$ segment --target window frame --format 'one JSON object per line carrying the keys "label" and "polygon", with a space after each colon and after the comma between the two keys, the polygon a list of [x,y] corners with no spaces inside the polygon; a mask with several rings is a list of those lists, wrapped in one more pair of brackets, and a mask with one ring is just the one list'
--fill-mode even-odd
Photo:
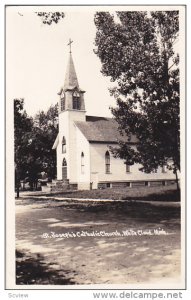
{"label": "window frame", "polygon": [[84,161],[85,157],[84,152],[81,152],[81,174],[85,174],[85,162]]}
{"label": "window frame", "polygon": [[80,94],[76,91],[74,91],[72,95],[72,108],[75,110],[80,110],[81,108]]}
{"label": "window frame", "polygon": [[62,90],[60,98],[60,110],[63,111],[65,110],[65,94]]}
{"label": "window frame", "polygon": [[66,141],[65,136],[63,136],[62,141],[62,154],[66,153]]}
{"label": "window frame", "polygon": [[67,167],[67,162],[64,156],[62,163],[62,167]]}
{"label": "window frame", "polygon": [[167,166],[165,165],[163,165],[161,169],[162,169],[162,173],[164,174],[167,173]]}
{"label": "window frame", "polygon": [[106,174],[110,174],[111,172],[111,167],[110,154],[108,150],[105,152],[105,172]]}
{"label": "window frame", "polygon": [[125,162],[126,168],[126,173],[131,173],[131,165],[130,165],[126,163]]}

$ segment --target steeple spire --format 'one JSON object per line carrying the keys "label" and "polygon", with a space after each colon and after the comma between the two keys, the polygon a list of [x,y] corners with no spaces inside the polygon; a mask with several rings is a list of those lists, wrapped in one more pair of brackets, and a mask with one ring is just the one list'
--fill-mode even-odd
{"label": "steeple spire", "polygon": [[70,47],[69,58],[67,67],[66,72],[64,86],[64,90],[69,89],[74,89],[75,87],[79,88],[78,80],[77,77],[76,73],[72,56],[71,51],[71,43],[74,42],[70,39],[68,44]]}

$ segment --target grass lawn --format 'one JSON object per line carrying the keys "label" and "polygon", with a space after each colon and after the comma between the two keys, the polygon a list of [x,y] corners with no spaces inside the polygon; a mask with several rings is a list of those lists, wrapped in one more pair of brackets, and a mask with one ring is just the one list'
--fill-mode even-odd
{"label": "grass lawn", "polygon": [[122,188],[113,188],[94,190],[72,191],[66,191],[58,193],[50,193],[46,194],[47,197],[51,196],[56,195],[56,197],[76,198],[91,199],[103,199],[124,200],[128,200],[161,201],[171,201],[173,202],[180,201],[180,191],[177,191],[176,184],[167,186],[145,187],[138,187],[128,188],[130,187]]}

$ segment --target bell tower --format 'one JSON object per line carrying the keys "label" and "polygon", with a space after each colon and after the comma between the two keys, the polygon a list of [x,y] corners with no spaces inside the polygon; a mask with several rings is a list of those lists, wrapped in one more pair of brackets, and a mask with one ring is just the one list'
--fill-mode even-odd
{"label": "bell tower", "polygon": [[60,97],[60,114],[64,111],[70,110],[85,111],[84,94],[86,92],[80,89],[76,73],[72,56],[71,47],[71,45],[72,41],[70,40],[68,45],[70,45],[69,59],[68,62],[65,78],[64,85],[60,90],[58,94]]}
{"label": "bell tower", "polygon": [[57,179],[63,180],[63,160],[67,168],[67,174],[65,174],[70,183],[75,183],[77,180],[77,175],[75,171],[77,169],[76,164],[76,146],[76,130],[75,121],[86,121],[86,113],[85,109],[84,94],[86,92],[79,87],[78,79],[76,73],[72,56],[71,47],[71,39],[68,44],[70,48],[69,54],[69,58],[66,70],[64,85],[61,88],[58,94],[60,96],[59,103],[59,145],[57,148]]}

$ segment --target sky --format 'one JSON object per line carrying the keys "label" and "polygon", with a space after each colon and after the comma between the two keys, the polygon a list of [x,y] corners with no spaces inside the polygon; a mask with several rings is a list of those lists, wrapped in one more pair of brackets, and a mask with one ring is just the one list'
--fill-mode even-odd
{"label": "sky", "polygon": [[[72,48],[72,54],[80,88],[86,91],[85,96],[85,102],[87,114],[108,117],[112,116],[108,106],[115,106],[116,102],[114,98],[110,96],[108,88],[115,85],[108,77],[104,77],[101,73],[101,64],[100,60],[94,52],[95,47],[94,42],[96,34],[96,28],[94,22],[94,15],[97,10],[103,10],[103,7],[73,6],[8,6],[6,9],[6,102],[11,106],[14,98],[24,98],[25,102],[25,108],[28,114],[33,116],[40,110],[47,110],[51,105],[55,105],[59,100],[59,96],[57,94],[64,83],[66,68],[69,56],[69,39],[73,39]],[[35,11],[59,11],[65,13],[65,18],[57,24],[53,23],[51,26],[43,24],[40,18],[35,13]],[[144,6],[141,10],[155,10],[162,8]],[[126,10],[140,10],[138,6],[130,7],[125,7]],[[109,10],[115,12],[116,7],[104,7],[104,10]],[[122,6],[117,9],[124,10]],[[174,9],[172,6],[167,9]]]}
{"label": "sky", "polygon": [[[85,102],[87,114],[91,115],[106,116],[112,116],[109,107],[115,105],[115,101],[110,95],[108,89],[113,83],[101,74],[101,63],[98,57],[93,51],[95,47],[94,43],[96,32],[96,28],[94,24],[94,9],[81,8],[77,7],[58,7],[51,9],[51,7],[27,7],[21,6],[19,7],[7,7],[6,16],[6,101],[13,101],[14,98],[24,98],[25,104],[25,108],[28,114],[33,116],[40,110],[47,110],[50,106],[58,103],[59,97],[57,94],[64,83],[67,62],[69,57],[69,48],[67,45],[70,37],[73,41],[72,46],[72,53],[75,67],[80,87],[86,91],[85,96]],[[41,20],[35,13],[35,11],[65,11],[65,18],[57,24],[53,23],[51,26],[43,24]]]}

